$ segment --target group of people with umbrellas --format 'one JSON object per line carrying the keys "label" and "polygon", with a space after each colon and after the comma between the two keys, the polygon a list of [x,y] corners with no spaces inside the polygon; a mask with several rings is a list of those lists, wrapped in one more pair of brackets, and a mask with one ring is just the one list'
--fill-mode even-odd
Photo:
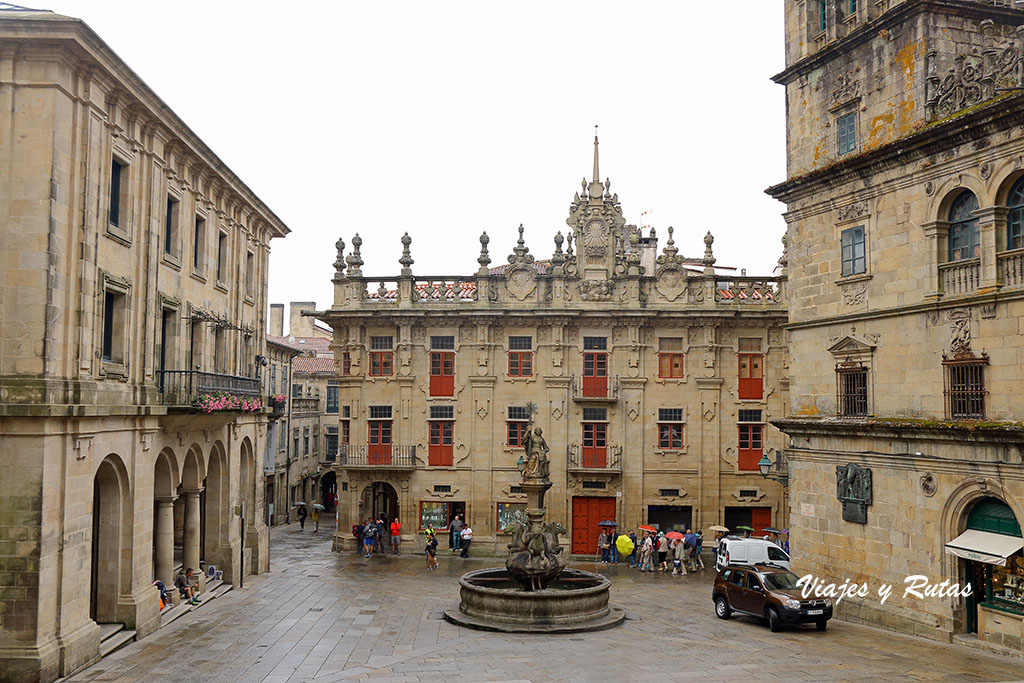
{"label": "group of people with umbrellas", "polygon": [[[617,534],[618,523],[612,520],[604,520],[597,525],[602,529],[598,539],[598,551],[601,563],[617,564],[620,556],[630,556],[630,566],[639,568],[643,571],[654,571],[655,559],[661,571],[669,571],[668,559],[672,558],[672,574],[685,574],[687,569],[692,572],[705,568],[701,556],[703,541],[703,531],[694,532],[688,528],[685,533],[677,530],[663,532],[651,525],[642,525],[636,528],[643,535],[639,537],[632,531],[628,534]],[[780,537],[788,535],[788,530],[771,527],[764,527],[765,539],[773,542],[788,553],[788,541]],[[707,528],[715,533],[713,551],[716,560],[720,541],[731,529],[721,525],[713,525]],[[751,526],[741,525],[734,529],[743,533],[745,538],[749,538],[758,531]]]}

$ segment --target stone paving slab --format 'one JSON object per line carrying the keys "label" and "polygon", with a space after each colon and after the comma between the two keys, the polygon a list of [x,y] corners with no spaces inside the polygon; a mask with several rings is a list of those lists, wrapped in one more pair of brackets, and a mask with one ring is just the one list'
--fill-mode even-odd
{"label": "stone paving slab", "polygon": [[301,532],[296,525],[272,528],[272,573],[247,579],[245,588],[232,590],[205,609],[188,613],[157,633],[124,648],[70,679],[74,681],[142,681],[146,683],[227,681],[274,683],[358,681],[528,682],[555,681],[812,681],[1024,681],[1024,659],[1004,657],[961,645],[941,643],[833,620],[825,633],[801,628],[772,634],[761,621],[740,617],[725,621],[715,618],[710,598],[711,572],[677,578],[659,573],[642,574],[623,564],[614,566],[572,563],[576,567],[600,572],[612,579],[612,603],[627,609],[630,617],[621,626],[605,631],[557,636],[482,632],[450,624],[441,618],[442,611],[458,604],[458,578],[466,571],[500,564],[493,558],[463,560],[440,553],[441,569],[428,573],[422,556],[374,557],[330,553],[330,536]]}

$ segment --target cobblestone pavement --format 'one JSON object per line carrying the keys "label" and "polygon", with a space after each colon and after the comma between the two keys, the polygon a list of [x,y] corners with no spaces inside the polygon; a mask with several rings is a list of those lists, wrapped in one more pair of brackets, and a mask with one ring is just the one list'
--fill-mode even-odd
{"label": "cobblestone pavement", "polygon": [[1024,660],[993,655],[963,646],[944,644],[833,620],[823,634],[806,628],[773,634],[761,623],[748,618],[716,619],[709,597],[710,572],[688,577],[640,573],[625,566],[572,565],[603,572],[613,579],[612,600],[635,616],[617,628],[601,632],[556,636],[512,635],[475,631],[444,622],[441,611],[458,603],[458,577],[465,571],[499,564],[492,558],[462,560],[442,549],[440,571],[428,572],[421,554],[365,559],[352,553],[331,554],[329,533],[300,533],[296,525],[272,529],[271,573],[247,579],[245,589],[235,589],[207,607],[185,615],[154,635],[132,644],[73,677],[72,681],[246,681],[315,681],[319,683],[363,679],[403,681],[590,681],[677,680],[737,681],[764,680],[928,680],[995,681],[1024,679]]}

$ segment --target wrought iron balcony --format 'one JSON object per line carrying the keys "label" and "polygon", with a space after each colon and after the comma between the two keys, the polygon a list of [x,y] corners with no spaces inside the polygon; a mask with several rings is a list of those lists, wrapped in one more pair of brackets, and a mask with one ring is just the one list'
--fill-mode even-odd
{"label": "wrought iron balcony", "polygon": [[212,394],[220,392],[250,398],[258,398],[260,394],[260,383],[258,378],[190,370],[157,371],[157,381],[163,404],[171,406],[192,406],[195,399],[205,394]]}
{"label": "wrought iron balcony", "polygon": [[619,387],[619,381],[618,376],[610,377],[596,377],[572,375],[572,400],[579,402],[612,403],[618,401]]}
{"label": "wrought iron balcony", "polygon": [[567,469],[571,472],[602,473],[622,473],[622,446],[614,445],[599,447],[584,446],[578,443],[572,443],[567,446]]}
{"label": "wrought iron balcony", "polygon": [[342,468],[411,470],[416,468],[416,446],[378,445],[352,444],[346,445],[338,445],[337,465]]}

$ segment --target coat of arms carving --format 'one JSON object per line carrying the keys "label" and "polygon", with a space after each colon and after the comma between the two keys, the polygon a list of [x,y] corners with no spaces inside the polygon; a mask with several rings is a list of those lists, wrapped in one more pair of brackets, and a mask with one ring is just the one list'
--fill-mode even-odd
{"label": "coat of arms carving", "polygon": [[687,290],[687,280],[685,275],[681,270],[674,268],[667,268],[658,273],[656,286],[659,292],[669,301],[675,301]]}
{"label": "coat of arms carving", "polygon": [[873,500],[872,485],[872,473],[870,469],[854,463],[850,463],[836,466],[837,498],[843,503],[842,514],[844,520],[867,525],[867,506],[872,504]]}
{"label": "coat of arms carving", "polygon": [[517,268],[507,275],[506,288],[511,296],[520,301],[524,301],[534,290],[536,286],[535,274],[528,268]]}

